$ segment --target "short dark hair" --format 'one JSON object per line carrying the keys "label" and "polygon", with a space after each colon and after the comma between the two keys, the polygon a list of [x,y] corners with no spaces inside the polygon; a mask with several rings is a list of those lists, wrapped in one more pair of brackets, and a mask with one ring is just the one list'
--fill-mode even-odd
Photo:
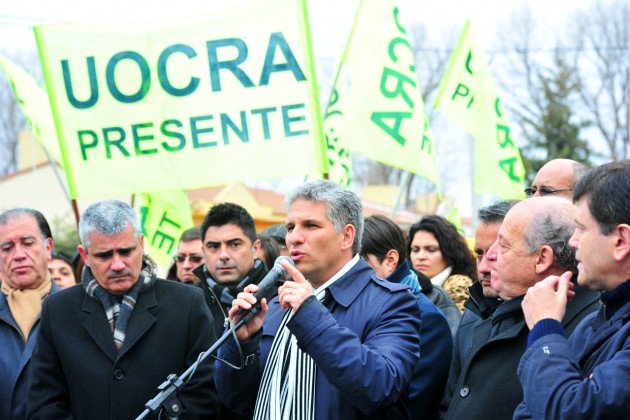
{"label": "short dark hair", "polygon": [[630,224],[630,159],[607,163],[589,170],[578,182],[574,190],[573,197],[574,203],[580,200],[583,196],[587,196],[589,211],[597,222],[602,234],[608,235],[620,224]]}
{"label": "short dark hair", "polygon": [[269,271],[274,265],[279,255],[280,251],[279,245],[276,240],[272,237],[260,234],[258,237],[261,245],[261,249],[264,253],[265,259],[264,257],[263,262]]}
{"label": "short dark hair", "polygon": [[253,245],[257,238],[255,223],[253,218],[247,210],[241,206],[233,203],[226,202],[214,205],[206,215],[201,225],[200,233],[202,242],[205,240],[205,235],[209,227],[217,227],[229,224],[233,224],[241,228],[246,236],[250,239]]}
{"label": "short dark hair", "polygon": [[196,240],[201,240],[201,234],[200,227],[196,226],[195,226],[184,231],[181,236],[180,239],[180,243],[183,242],[190,242]]}
{"label": "short dark hair", "polygon": [[0,214],[0,225],[7,225],[8,220],[16,218],[23,216],[28,216],[33,217],[36,221],[39,228],[40,232],[44,239],[53,239],[52,233],[49,225],[46,219],[42,213],[37,210],[29,208],[14,208],[3,212],[5,213]]}
{"label": "short dark hair", "polygon": [[407,243],[407,251],[410,256],[411,244],[415,235],[419,231],[424,231],[432,233],[437,240],[443,257],[447,264],[452,267],[452,274],[459,274],[466,275],[474,281],[477,280],[476,262],[473,255],[461,234],[458,232],[456,227],[443,217],[438,215],[428,215],[423,217],[420,221],[410,227]]}
{"label": "short dark hair", "polygon": [[404,234],[401,228],[390,219],[382,215],[376,214],[365,218],[364,229],[361,250],[361,255],[365,257],[367,254],[373,255],[377,258],[379,262],[382,262],[389,251],[393,249],[397,251],[399,255],[399,260],[401,261],[407,258],[407,252]]}
{"label": "short dark hair", "polygon": [[482,223],[488,224],[501,223],[505,217],[507,213],[513,206],[519,202],[519,200],[506,200],[496,202],[485,207],[483,207],[478,210],[478,220]]}

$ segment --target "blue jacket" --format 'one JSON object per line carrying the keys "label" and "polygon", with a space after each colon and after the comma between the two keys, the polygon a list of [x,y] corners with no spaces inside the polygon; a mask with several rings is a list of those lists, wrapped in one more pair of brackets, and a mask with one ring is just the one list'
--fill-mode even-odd
{"label": "blue jacket", "polygon": [[[9,309],[5,294],[0,292],[0,416],[17,420],[26,418],[26,404],[28,387],[30,383],[31,359],[39,329],[39,318],[35,323],[30,333],[26,343]],[[49,295],[57,292],[62,289],[53,281]]]}
{"label": "blue jacket", "polygon": [[[420,311],[416,300],[407,287],[378,279],[373,271],[362,258],[351,269],[328,288],[323,303],[315,299],[307,300],[298,310],[288,325],[300,348],[312,357],[317,367],[315,415],[317,419],[376,419],[383,418],[408,419],[408,394],[411,377],[419,356]],[[220,398],[229,408],[237,412],[247,413],[253,410],[262,373],[273,341],[284,313],[276,297],[270,304],[261,332],[248,343],[241,343],[247,365],[239,371],[217,361],[215,365],[215,379]],[[238,366],[241,360],[235,340],[229,340],[219,351],[219,356]]]}
{"label": "blue jacket", "polygon": [[[467,360],[463,360],[461,372],[457,379],[445,419],[449,420],[472,419],[490,419],[495,420],[512,418],[515,409],[523,398],[521,385],[516,374],[518,364],[527,347],[528,330],[521,305],[523,296],[502,303],[488,319],[474,326],[472,334],[472,347]],[[573,332],[581,320],[599,308],[599,293],[579,286],[575,288],[576,295],[567,306],[567,310],[563,319],[563,325],[568,332]]]}
{"label": "blue jacket", "polygon": [[417,300],[421,311],[422,323],[420,338],[420,357],[413,374],[409,396],[410,406],[410,419],[438,419],[439,400],[442,396],[447,379],[452,354],[453,344],[450,327],[444,315],[421,291],[416,274],[411,270],[408,262],[404,259],[387,279],[392,282],[409,286]]}
{"label": "blue jacket", "polygon": [[[625,302],[609,319],[606,314],[608,303],[583,320],[568,340],[563,335],[555,334],[545,335],[534,342],[524,354],[518,367],[518,375],[523,387],[524,402],[519,405],[514,415],[514,419],[627,419],[630,415],[630,300],[626,295]],[[627,296],[630,292],[630,282],[626,282],[625,286]]]}

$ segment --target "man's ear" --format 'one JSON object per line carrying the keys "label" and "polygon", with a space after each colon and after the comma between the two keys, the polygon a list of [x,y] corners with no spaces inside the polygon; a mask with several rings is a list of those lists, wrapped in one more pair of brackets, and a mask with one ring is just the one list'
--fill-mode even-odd
{"label": "man's ear", "polygon": [[630,254],[630,225],[626,224],[619,224],[615,229],[612,234],[616,235],[615,236],[615,241],[613,251],[613,258],[617,261],[622,261],[627,258]]}
{"label": "man's ear", "polygon": [[89,266],[88,259],[88,254],[87,250],[83,245],[79,245],[77,248],[80,255],[85,265]]}
{"label": "man's ear", "polygon": [[341,233],[342,235],[341,246],[341,250],[352,249],[356,233],[356,227],[350,224],[347,224],[342,228]]}
{"label": "man's ear", "polygon": [[52,259],[52,250],[54,246],[54,242],[52,238],[46,238],[44,242],[47,255],[47,261],[51,261]]}
{"label": "man's ear", "polygon": [[261,248],[261,241],[258,239],[256,239],[253,243],[252,248],[253,254],[256,255],[258,254]]}
{"label": "man's ear", "polygon": [[552,249],[549,245],[543,245],[540,249],[535,259],[535,270],[536,274],[542,274],[552,267],[554,263],[554,253]]}
{"label": "man's ear", "polygon": [[383,262],[384,260],[386,268],[388,275],[388,276],[393,273],[396,269],[399,262],[399,255],[397,251],[393,249],[390,249],[384,257]]}

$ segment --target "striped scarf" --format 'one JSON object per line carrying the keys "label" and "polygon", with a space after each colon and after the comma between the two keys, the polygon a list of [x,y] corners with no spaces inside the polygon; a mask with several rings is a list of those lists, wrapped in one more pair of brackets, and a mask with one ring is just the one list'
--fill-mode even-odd
{"label": "striped scarf", "polygon": [[156,280],[157,266],[147,255],[143,255],[143,266],[138,280],[132,288],[123,296],[121,301],[114,295],[102,288],[87,265],[82,272],[82,285],[88,295],[100,301],[103,306],[110,328],[113,334],[114,343],[117,349],[121,348],[125,339],[126,330],[129,324],[132,312],[138,297],[141,293],[153,286]]}
{"label": "striped scarf", "polygon": [[[294,312],[288,309],[283,317],[276,336],[272,344],[269,355],[263,374],[259,392],[257,396],[254,414],[254,420],[315,420],[315,396],[317,368],[312,358],[298,347],[296,338],[290,331],[287,325],[293,316]],[[318,290],[317,297],[321,301],[325,295],[325,290]]]}

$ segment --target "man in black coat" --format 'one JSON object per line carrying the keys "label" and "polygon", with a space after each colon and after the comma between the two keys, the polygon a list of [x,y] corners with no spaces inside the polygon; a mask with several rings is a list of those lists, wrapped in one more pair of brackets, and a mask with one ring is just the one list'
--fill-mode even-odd
{"label": "man in black coat", "polygon": [[[33,375],[27,403],[28,417],[34,419],[68,418],[83,419],[121,419],[135,418],[143,412],[145,403],[158,393],[157,387],[172,373],[180,374],[195,362],[200,354],[211,346],[213,338],[212,323],[209,312],[199,291],[189,286],[156,278],[156,267],[151,259],[144,255],[143,238],[138,217],[133,209],[121,201],[107,200],[88,207],[81,218],[79,226],[80,243],[79,252],[86,265],[83,271],[81,285],[67,289],[47,299],[42,310],[40,331],[33,357]],[[195,373],[179,392],[181,418],[212,418],[218,415],[218,401],[213,379],[213,364],[208,360],[200,364]]]}
{"label": "man in black coat", "polygon": [[[261,245],[257,237],[254,219],[245,208],[233,203],[220,203],[211,208],[202,222],[200,231],[205,260],[205,264],[192,271],[201,281],[196,285],[203,290],[206,302],[212,314],[214,321],[215,340],[219,338],[227,325],[228,313],[233,301],[237,296],[248,284],[257,284],[264,278],[268,271],[263,262],[256,257]],[[247,418],[232,412],[222,405],[219,419],[234,420]],[[275,289],[272,294],[276,294]]]}
{"label": "man in black coat", "polygon": [[[521,305],[524,296],[528,289],[550,275],[558,275],[567,271],[576,272],[575,251],[567,244],[575,229],[573,217],[573,207],[570,201],[559,197],[535,197],[516,204],[507,214],[499,230],[497,241],[489,248],[487,256],[491,265],[491,285],[498,293],[503,302],[490,317],[474,327],[472,333],[472,348],[468,360],[462,360],[462,370],[455,386],[451,401],[445,417],[449,419],[511,419],[515,409],[524,396],[516,372],[519,360],[526,349],[528,330]],[[562,324],[567,332],[571,333],[582,319],[599,307],[599,294],[588,289],[577,286],[575,298],[569,303]]]}

